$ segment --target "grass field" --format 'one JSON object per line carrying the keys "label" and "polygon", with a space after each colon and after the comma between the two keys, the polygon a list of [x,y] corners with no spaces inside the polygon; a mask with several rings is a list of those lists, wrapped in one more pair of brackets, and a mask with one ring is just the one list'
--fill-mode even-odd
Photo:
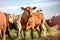
{"label": "grass field", "polygon": [[[56,36],[59,32],[57,29],[57,26],[51,27],[47,26],[47,29],[46,36],[43,36],[43,30],[41,36],[42,37],[38,38],[38,34],[36,30],[34,28],[33,36],[34,34],[34,40],[52,40],[52,37]],[[10,36],[13,38],[11,39],[6,35],[6,39],[8,40],[23,40],[23,39],[20,34],[19,37],[17,37],[16,32],[16,30],[12,29],[14,30],[9,30],[10,34]],[[30,31],[31,30],[27,31],[26,32],[26,38],[27,40],[31,40]],[[22,35],[23,37],[23,32]]]}

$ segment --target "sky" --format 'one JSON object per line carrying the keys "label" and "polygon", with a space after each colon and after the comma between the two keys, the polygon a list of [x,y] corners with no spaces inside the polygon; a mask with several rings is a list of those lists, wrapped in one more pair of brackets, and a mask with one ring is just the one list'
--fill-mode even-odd
{"label": "sky", "polygon": [[48,19],[55,15],[56,17],[56,15],[60,15],[60,0],[0,0],[0,11],[12,14],[14,13],[15,14],[22,14],[23,12],[23,10],[21,10],[21,7],[31,6],[32,7],[36,6],[37,7],[36,10],[38,10],[42,9],[43,14],[45,15],[45,19]]}

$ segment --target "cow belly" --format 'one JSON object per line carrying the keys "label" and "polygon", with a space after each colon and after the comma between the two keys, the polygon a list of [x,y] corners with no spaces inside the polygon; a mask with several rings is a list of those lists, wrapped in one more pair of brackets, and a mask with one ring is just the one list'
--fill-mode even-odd
{"label": "cow belly", "polygon": [[30,17],[27,23],[27,29],[30,28],[28,29],[33,28],[34,28],[35,24],[35,17],[31,17],[31,19]]}
{"label": "cow belly", "polygon": [[35,21],[36,24],[41,24],[42,19],[36,18]]}

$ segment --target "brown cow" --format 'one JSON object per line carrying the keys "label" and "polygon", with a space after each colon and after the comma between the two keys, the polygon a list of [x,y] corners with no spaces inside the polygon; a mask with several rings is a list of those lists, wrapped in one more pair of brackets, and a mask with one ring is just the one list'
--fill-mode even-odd
{"label": "brown cow", "polygon": [[26,28],[27,30],[31,28],[31,26],[33,30],[35,26],[36,28],[36,24],[37,25],[41,26],[39,25],[42,24],[44,20],[44,16],[41,12],[40,14],[40,10],[36,12],[32,12],[32,14],[30,18],[28,20]]}
{"label": "brown cow", "polygon": [[5,40],[5,35],[8,24],[7,20],[8,22],[7,17],[3,12],[0,12],[0,28],[2,35],[2,40]]}
{"label": "brown cow", "polygon": [[26,32],[25,34],[26,30],[26,27],[28,20],[31,16],[31,14],[30,13],[35,9],[37,8],[35,7],[32,8],[30,7],[29,6],[25,8],[23,7],[20,8],[25,11],[22,15],[21,19],[21,23],[24,35],[24,40],[26,40],[25,37],[26,39],[25,35],[26,37]]}
{"label": "brown cow", "polygon": [[32,28],[31,34],[32,33],[31,35],[33,39],[33,33],[32,32],[35,27],[39,35],[39,38],[41,36],[41,32],[42,32],[41,28],[45,29],[44,30],[44,37],[45,35],[45,31],[46,29],[44,25],[44,16],[41,12],[41,10],[40,10],[36,12],[32,12],[32,15],[28,20],[26,28],[27,30]]}
{"label": "brown cow", "polygon": [[[32,12],[35,8],[36,10],[36,7],[32,8],[28,6],[29,7],[24,8],[22,7],[20,8],[26,11],[22,14],[21,20],[21,24],[23,28],[24,36],[24,40],[26,35],[25,30],[31,29],[31,34],[32,38],[34,37],[32,35],[34,34],[32,33],[34,28],[36,28],[38,30],[38,34],[39,32],[41,27],[39,26],[43,26],[43,29],[46,30],[44,26],[44,15],[41,13],[40,12],[41,10],[36,12]],[[40,27],[40,28],[39,29],[39,27]],[[33,40],[34,39],[32,39],[32,40]]]}

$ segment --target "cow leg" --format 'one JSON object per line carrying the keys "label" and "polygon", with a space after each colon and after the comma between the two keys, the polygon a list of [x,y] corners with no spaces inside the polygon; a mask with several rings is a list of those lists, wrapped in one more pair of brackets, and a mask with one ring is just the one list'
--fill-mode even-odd
{"label": "cow leg", "polygon": [[20,23],[19,29],[19,33],[21,36],[22,38],[22,28]]}
{"label": "cow leg", "polygon": [[17,30],[17,36],[18,38],[19,31],[18,27]]}
{"label": "cow leg", "polygon": [[38,25],[36,29],[38,33],[39,37],[38,35],[38,38],[41,37],[42,29],[40,25]]}
{"label": "cow leg", "polygon": [[17,37],[21,35],[20,34],[22,35],[21,31],[22,33],[22,29],[19,29],[18,27],[17,32]]}
{"label": "cow leg", "polygon": [[41,27],[42,27],[44,32],[44,36],[46,36],[46,28],[44,24],[42,24]]}
{"label": "cow leg", "polygon": [[19,34],[19,28],[17,28],[17,39],[15,40],[19,40],[18,39],[20,35]]}
{"label": "cow leg", "polygon": [[16,27],[17,33],[17,37],[18,37],[20,33],[19,32],[19,27]]}
{"label": "cow leg", "polygon": [[46,35],[46,28],[43,24],[44,35],[45,37]]}
{"label": "cow leg", "polygon": [[23,34],[24,36],[23,40],[26,40],[26,30],[23,30]]}
{"label": "cow leg", "polygon": [[9,38],[11,38],[10,34],[8,30],[8,28],[7,26],[6,33],[7,34]]}
{"label": "cow leg", "polygon": [[21,34],[22,37],[22,30],[21,26],[18,26],[18,36]]}
{"label": "cow leg", "polygon": [[21,28],[20,32],[21,38],[22,36],[22,30]]}
{"label": "cow leg", "polygon": [[33,40],[33,29],[31,27],[31,36],[32,40]]}
{"label": "cow leg", "polygon": [[21,29],[19,29],[18,34],[19,34],[18,37],[20,35]]}
{"label": "cow leg", "polygon": [[44,32],[44,36],[46,36],[46,28],[44,24],[44,18],[42,21],[41,27],[43,28]]}
{"label": "cow leg", "polygon": [[5,40],[5,30],[2,29],[2,40]]}
{"label": "cow leg", "polygon": [[3,30],[1,30],[2,38],[2,40],[3,40]]}

